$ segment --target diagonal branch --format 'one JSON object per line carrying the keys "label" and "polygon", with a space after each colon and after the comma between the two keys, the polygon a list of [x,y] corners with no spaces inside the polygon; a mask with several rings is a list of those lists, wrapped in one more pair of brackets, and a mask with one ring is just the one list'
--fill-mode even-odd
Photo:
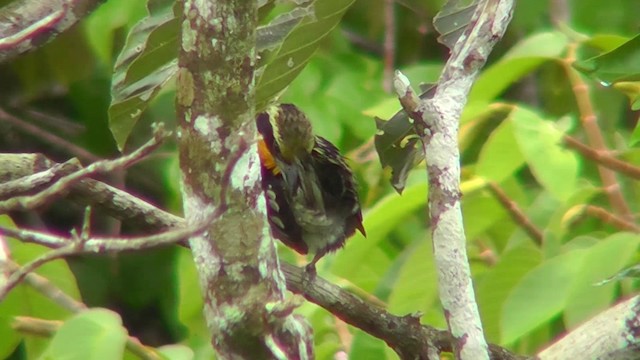
{"label": "diagonal branch", "polygon": [[102,0],[50,0],[44,1],[22,0],[16,0],[1,8],[0,9],[0,64],[16,56],[35,49],[51,41],[59,34],[69,29],[90,12],[97,8]]}
{"label": "diagonal branch", "polygon": [[0,201],[0,214],[15,210],[27,210],[39,207],[50,201],[56,196],[65,192],[74,184],[83,179],[96,173],[104,173],[113,171],[116,169],[128,167],[132,165],[158,148],[161,144],[170,134],[164,130],[163,126],[158,126],[155,131],[154,137],[141,147],[130,154],[114,160],[105,160],[97,162],[87,167],[77,171],[64,177],[51,186],[34,195],[22,196],[14,197],[4,201]]}
{"label": "diagonal branch", "polygon": [[455,357],[459,359],[488,359],[489,355],[475,298],[466,248],[466,240],[462,221],[460,183],[460,158],[458,142],[458,129],[460,117],[471,87],[494,46],[503,35],[511,19],[514,5],[514,0],[480,0],[469,24],[452,49],[452,53],[444,68],[432,98],[420,99],[413,91],[407,78],[398,71],[394,83],[397,95],[405,111],[413,121],[414,128],[422,143],[429,181],[429,208],[435,261],[438,273],[439,292],[448,326],[452,335]]}
{"label": "diagonal branch", "polygon": [[15,238],[27,243],[35,243],[56,249],[42,255],[26,265],[13,272],[0,289],[0,302],[4,299],[9,291],[17,285],[25,276],[44,264],[50,261],[66,256],[87,253],[92,253],[96,254],[129,251],[138,251],[177,243],[189,237],[200,233],[206,229],[222,212],[216,211],[200,223],[194,226],[177,228],[153,235],[127,238],[103,238],[99,237],[83,239],[64,237],[26,229],[17,229],[0,226],[0,234]]}
{"label": "diagonal branch", "polygon": [[640,168],[629,163],[618,159],[601,150],[600,151],[592,148],[582,143],[576,139],[567,135],[563,136],[563,141],[568,147],[573,149],[585,157],[601,166],[613,171],[616,171],[633,179],[640,180]]}
{"label": "diagonal branch", "polygon": [[[292,292],[301,294],[308,300],[326,309],[349,324],[378,336],[394,349],[400,349],[403,343],[411,347],[403,353],[403,357],[413,359],[434,359],[420,356],[428,346],[433,346],[441,351],[452,351],[449,333],[424,325],[417,329],[414,316],[397,316],[389,313],[385,310],[372,304],[317,276],[313,279],[309,279],[302,269],[286,263],[281,263],[281,267],[287,278],[287,288]],[[152,229],[158,230],[170,228],[181,229],[185,224],[184,219],[166,212],[128,193],[111,187],[93,179],[86,179],[71,187],[72,199],[84,205],[91,204],[106,210],[121,220],[130,220],[132,215]],[[0,228],[0,232],[25,241],[36,242],[54,248],[65,246],[70,239],[27,230]],[[122,245],[122,249],[128,248],[126,242],[136,240],[106,239],[101,243],[95,237],[95,242],[91,239],[84,244],[85,251],[94,245],[97,252],[102,251],[100,245],[111,245],[111,251],[114,244]],[[492,359],[517,360],[528,359],[491,344],[490,348]],[[23,161],[28,164],[34,161],[32,157],[22,156]],[[34,171],[42,171],[46,169],[34,167]],[[159,243],[149,243],[148,246],[159,246]],[[27,277],[28,282],[30,276],[38,274],[31,273]],[[3,174],[0,167],[0,180]],[[56,165],[50,162],[49,166]],[[30,167],[24,164],[23,168]]]}

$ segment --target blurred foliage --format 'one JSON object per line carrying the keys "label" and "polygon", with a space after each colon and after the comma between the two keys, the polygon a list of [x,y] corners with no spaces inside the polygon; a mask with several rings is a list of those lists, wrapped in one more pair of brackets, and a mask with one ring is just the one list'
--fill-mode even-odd
{"label": "blurred foliage", "polygon": [[[633,0],[574,0],[562,2],[518,1],[513,22],[474,86],[460,124],[462,167],[463,213],[477,297],[488,340],[529,355],[621,298],[637,292],[637,281],[614,275],[638,262],[638,235],[620,231],[610,220],[583,211],[587,204],[613,212],[595,163],[564,146],[561,139],[566,133],[589,145],[573,90],[567,76],[566,56],[574,47],[600,130],[613,155],[634,165],[640,164],[638,121],[638,38],[640,2]],[[299,105],[312,119],[316,132],[334,142],[348,157],[359,181],[368,239],[356,234],[343,249],[318,263],[319,274],[355,293],[384,304],[396,315],[420,312],[424,323],[442,328],[446,326],[440,307],[426,214],[428,188],[423,163],[408,172],[403,196],[391,188],[389,169],[382,169],[372,141],[376,131],[374,117],[388,119],[400,108],[396,98],[384,90],[385,0],[348,1],[319,1],[332,16],[322,25],[305,20],[295,26],[319,26],[326,36],[315,43],[317,51],[308,51],[283,83],[269,90],[264,102],[294,79],[279,99]],[[157,348],[169,358],[211,359],[212,351],[201,314],[202,300],[190,255],[185,249],[167,248],[140,254],[122,254],[106,257],[81,256],[50,263],[37,271],[70,295],[98,309],[75,317],[21,284],[0,306],[0,357],[24,359],[71,349],[82,355],[83,343],[106,348],[114,359],[122,354],[122,335],[128,333]],[[0,107],[23,121],[58,137],[52,140],[0,118],[0,146],[4,152],[42,152],[60,161],[77,155],[86,163],[92,160],[68,145],[77,145],[96,157],[117,157],[118,151],[109,122],[111,87],[118,79],[116,61],[139,21],[148,15],[144,0],[109,0],[77,27],[43,48],[0,66]],[[439,43],[431,22],[444,0],[409,0],[395,3],[395,67],[406,73],[414,86],[436,80],[449,51]],[[175,146],[170,144],[125,174],[113,174],[102,179],[125,188],[177,214],[181,213]],[[345,351],[354,359],[397,358],[383,342],[346,325],[322,309],[307,303],[297,310],[309,319],[315,330],[317,359],[333,359],[337,351]],[[149,137],[151,122],[174,124],[174,88],[162,78],[153,96],[145,100],[146,109],[118,142],[129,150]],[[64,233],[79,224],[83,208],[61,201],[36,214],[15,214],[11,220],[20,225]],[[66,320],[61,331],[51,340],[16,333],[10,326],[13,315]],[[486,187],[489,181],[496,183],[542,234],[542,241],[534,241]],[[96,211],[93,232],[110,235],[139,233],[144,230],[125,220],[121,225]],[[632,214],[639,211],[640,188],[634,180],[618,174],[616,179]],[[14,259],[23,264],[44,250],[13,241],[9,243]],[[164,52],[164,56],[137,63],[138,80],[158,71],[172,54]],[[286,51],[305,50],[311,30],[306,29],[297,37],[287,38]],[[173,31],[157,31],[153,40],[159,46],[177,40]],[[272,12],[263,11],[263,26],[291,9],[276,6]],[[282,69],[266,62],[260,79],[276,79]],[[282,246],[279,253],[285,261],[303,264],[305,260]],[[335,30],[335,11],[347,11]],[[564,3],[565,9],[549,9],[550,3]],[[269,60],[278,59],[278,52],[271,49]],[[286,69],[292,63],[282,57]],[[152,1],[157,6],[172,2]],[[593,286],[611,277],[613,281]]]}

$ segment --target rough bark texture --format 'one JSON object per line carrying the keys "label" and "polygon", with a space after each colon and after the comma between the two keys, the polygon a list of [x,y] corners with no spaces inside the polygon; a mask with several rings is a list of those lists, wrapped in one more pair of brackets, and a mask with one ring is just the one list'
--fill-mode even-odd
{"label": "rough bark texture", "polygon": [[181,43],[177,84],[178,139],[183,180],[184,209],[187,222],[194,225],[215,214],[219,215],[207,232],[189,240],[198,272],[205,305],[204,312],[208,326],[212,333],[212,343],[222,359],[290,359],[312,357],[310,328],[304,320],[292,315],[293,306],[286,303],[284,278],[279,269],[273,241],[270,236],[265,216],[265,204],[259,181],[259,161],[256,150],[254,116],[255,29],[257,24],[257,2],[238,0],[234,1],[185,1],[181,29]]}
{"label": "rough bark texture", "polygon": [[501,39],[511,18],[514,0],[486,0],[479,2],[468,27],[455,44],[450,58],[447,62],[432,98],[422,100],[413,92],[407,79],[402,74],[398,74],[394,84],[401,103],[409,116],[413,119],[416,132],[422,141],[429,179],[429,205],[435,261],[437,265],[440,297],[451,334],[456,358],[477,360],[490,358],[475,298],[466,249],[466,242],[461,211],[460,174],[460,156],[458,146],[458,123],[470,89],[479,72],[496,42]]}
{"label": "rough bark texture", "polygon": [[454,339],[454,347],[457,359],[485,359],[489,357],[473,289],[466,250],[466,239],[464,233],[460,203],[461,195],[459,190],[460,174],[460,164],[457,138],[458,122],[472,85],[480,70],[485,63],[493,47],[505,32],[513,11],[513,0],[488,0],[480,2],[468,28],[453,48],[452,55],[446,65],[433,98],[423,103],[424,126],[416,122],[416,128],[422,128],[423,132],[418,134],[423,138],[424,152],[426,156],[430,187],[429,203],[433,234],[434,252],[438,273],[440,297],[450,331]]}
{"label": "rough bark texture", "polygon": [[[286,263],[280,263],[287,280],[287,288],[292,292],[302,295],[308,300],[324,308],[346,322],[383,340],[398,353],[402,359],[438,359],[438,352],[452,352],[451,337],[447,331],[438,330],[426,325],[416,328],[417,321],[412,315],[397,316],[358,297],[318,276],[311,278],[305,270]],[[132,195],[92,179],[85,179],[71,187],[72,200],[84,205],[91,205],[106,211],[118,219],[137,222],[154,231],[185,227],[183,219],[162,210]],[[65,164],[57,164],[39,154],[0,154],[0,164],[6,159],[17,171],[0,166],[0,194],[7,182],[28,182]],[[530,358],[514,354],[496,345],[490,345],[491,358],[503,360],[522,360]],[[47,242],[39,241],[42,245],[57,248],[64,246],[66,242],[58,237],[46,237]],[[99,246],[100,240],[94,240],[97,249],[113,248],[114,238],[101,241],[109,243]],[[127,250],[140,250],[138,244],[131,243]]]}
{"label": "rough bark texture", "polygon": [[640,359],[640,296],[634,296],[599,314],[571,332],[543,351],[539,353],[538,358],[544,360],[581,359],[587,354],[590,359]]}

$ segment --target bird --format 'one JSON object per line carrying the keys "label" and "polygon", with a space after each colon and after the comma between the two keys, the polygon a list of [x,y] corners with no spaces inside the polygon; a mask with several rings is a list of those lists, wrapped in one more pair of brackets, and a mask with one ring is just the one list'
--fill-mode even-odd
{"label": "bird", "polygon": [[348,238],[357,230],[366,237],[356,183],[352,171],[335,145],[324,138],[314,134],[311,122],[304,112],[292,104],[275,104],[256,116],[256,125],[258,132],[258,150],[261,166],[261,184],[265,194],[268,220],[272,235],[286,245],[302,255],[313,254],[313,259],[305,268],[307,272],[315,274],[315,264],[326,254],[342,247]]}

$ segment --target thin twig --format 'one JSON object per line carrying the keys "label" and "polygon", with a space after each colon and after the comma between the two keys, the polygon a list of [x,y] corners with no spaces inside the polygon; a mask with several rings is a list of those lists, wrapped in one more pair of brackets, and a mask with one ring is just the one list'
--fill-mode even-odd
{"label": "thin twig", "polygon": [[36,189],[48,184],[50,184],[54,181],[68,175],[81,169],[81,165],[78,160],[74,158],[64,163],[56,164],[52,167],[44,171],[0,184],[0,199],[5,199],[9,197],[14,197]]}
{"label": "thin twig", "polygon": [[[43,295],[62,307],[74,313],[84,310],[88,308],[85,304],[76,300],[64,292],[46,278],[34,272],[30,272],[24,278],[24,282]],[[8,270],[15,273],[15,272],[20,270],[20,266],[12,261],[10,260],[5,262],[5,265]],[[0,284],[0,289],[4,288],[5,284]]]}
{"label": "thin twig", "polygon": [[392,89],[393,73],[395,67],[394,62],[396,46],[396,33],[395,8],[395,0],[384,0],[384,21],[385,27],[384,50],[384,90],[389,93]]}
{"label": "thin twig", "polygon": [[569,147],[577,151],[585,157],[609,169],[630,177],[636,180],[640,180],[640,168],[629,163],[618,159],[610,155],[606,152],[596,150],[584,144],[571,136],[565,135],[563,137],[564,143]]}
{"label": "thin twig", "polygon": [[0,301],[4,300],[9,291],[10,291],[23,280],[26,275],[34,271],[39,267],[48,262],[73,254],[77,252],[75,243],[72,245],[53,250],[46,253],[32,261],[20,267],[11,274],[4,285],[0,289]]}
{"label": "thin twig", "polygon": [[[568,48],[567,55],[562,63],[572,88],[579,112],[581,122],[590,145],[596,151],[600,153],[605,153],[608,151],[601,131],[597,123],[597,118],[590,98],[589,89],[587,85],[578,73],[571,65],[575,60],[577,44],[571,44]],[[600,165],[598,169],[602,183],[612,207],[616,213],[630,221],[633,219],[633,215],[621,191],[621,188],[614,172],[607,168]]]}
{"label": "thin twig", "polygon": [[[179,217],[164,211],[158,212],[158,208],[148,202],[129,193],[94,179],[86,178],[70,188],[70,199],[76,203],[98,207],[117,219],[129,221],[150,230],[156,230],[182,226],[183,220]],[[58,165],[40,154],[2,154],[1,160],[5,166],[0,167],[0,181],[15,181]]]}
{"label": "thin twig", "polygon": [[543,241],[543,232],[535,226],[521,209],[516,202],[512,201],[497,183],[493,182],[489,182],[488,187],[490,191],[494,196],[509,213],[514,221],[524,229],[524,230],[538,246],[541,246]]}
{"label": "thin twig", "polygon": [[[35,318],[18,316],[14,318],[12,325],[13,330],[20,332],[45,337],[53,337],[58,330],[63,324],[63,322],[54,320],[47,320]],[[128,335],[126,345],[126,349],[130,351],[141,359],[146,360],[158,360],[163,359],[154,349],[143,345],[137,338]]]}
{"label": "thin twig", "polygon": [[583,210],[585,214],[593,217],[598,219],[603,222],[611,225],[623,231],[628,231],[636,233],[640,233],[640,227],[633,222],[625,219],[612,213],[601,207],[590,205],[586,205]]}
{"label": "thin twig", "polygon": [[65,256],[86,253],[96,253],[117,252],[148,249],[176,243],[205,230],[216,217],[222,212],[216,211],[200,224],[192,227],[174,229],[157,234],[148,236],[125,238],[92,238],[85,241],[73,237],[69,238],[31,230],[16,229],[0,226],[0,235],[7,235],[28,243],[35,243],[56,248],[56,249],[46,253],[12,273],[7,282],[0,290],[0,302],[4,299],[9,291],[19,283],[26,275],[45,263]]}
{"label": "thin twig", "polygon": [[59,115],[54,115],[54,114],[39,110],[35,108],[26,108],[24,110],[29,117],[30,120],[44,124],[57,130],[61,131],[70,136],[74,136],[81,135],[86,130],[85,126],[74,121],[63,117]]}
{"label": "thin twig", "polygon": [[62,178],[52,186],[34,195],[26,196],[19,196],[0,202],[0,214],[13,210],[28,210],[36,208],[43,205],[55,196],[64,192],[68,191],[71,186],[81,180],[96,173],[107,173],[119,168],[129,167],[156,149],[170,133],[165,131],[163,127],[159,126],[154,133],[154,137],[141,147],[132,153],[113,160],[105,160],[94,163],[87,167]]}
{"label": "thin twig", "polygon": [[[23,282],[31,287],[56,303],[62,307],[74,313],[88,309],[87,305],[74,299],[52,283],[46,278],[33,272],[26,275]],[[16,269],[19,268],[17,264],[13,263]]]}
{"label": "thin twig", "polygon": [[0,120],[7,122],[38,139],[43,139],[48,143],[65,150],[74,156],[86,161],[93,162],[99,161],[102,159],[83,148],[71,142],[48,131],[44,130],[37,126],[23,120],[7,112],[0,108]]}
{"label": "thin twig", "polygon": [[7,282],[10,275],[11,270],[12,270],[9,266],[11,260],[11,256],[9,248],[5,238],[2,236],[0,236],[0,288],[4,287]]}

